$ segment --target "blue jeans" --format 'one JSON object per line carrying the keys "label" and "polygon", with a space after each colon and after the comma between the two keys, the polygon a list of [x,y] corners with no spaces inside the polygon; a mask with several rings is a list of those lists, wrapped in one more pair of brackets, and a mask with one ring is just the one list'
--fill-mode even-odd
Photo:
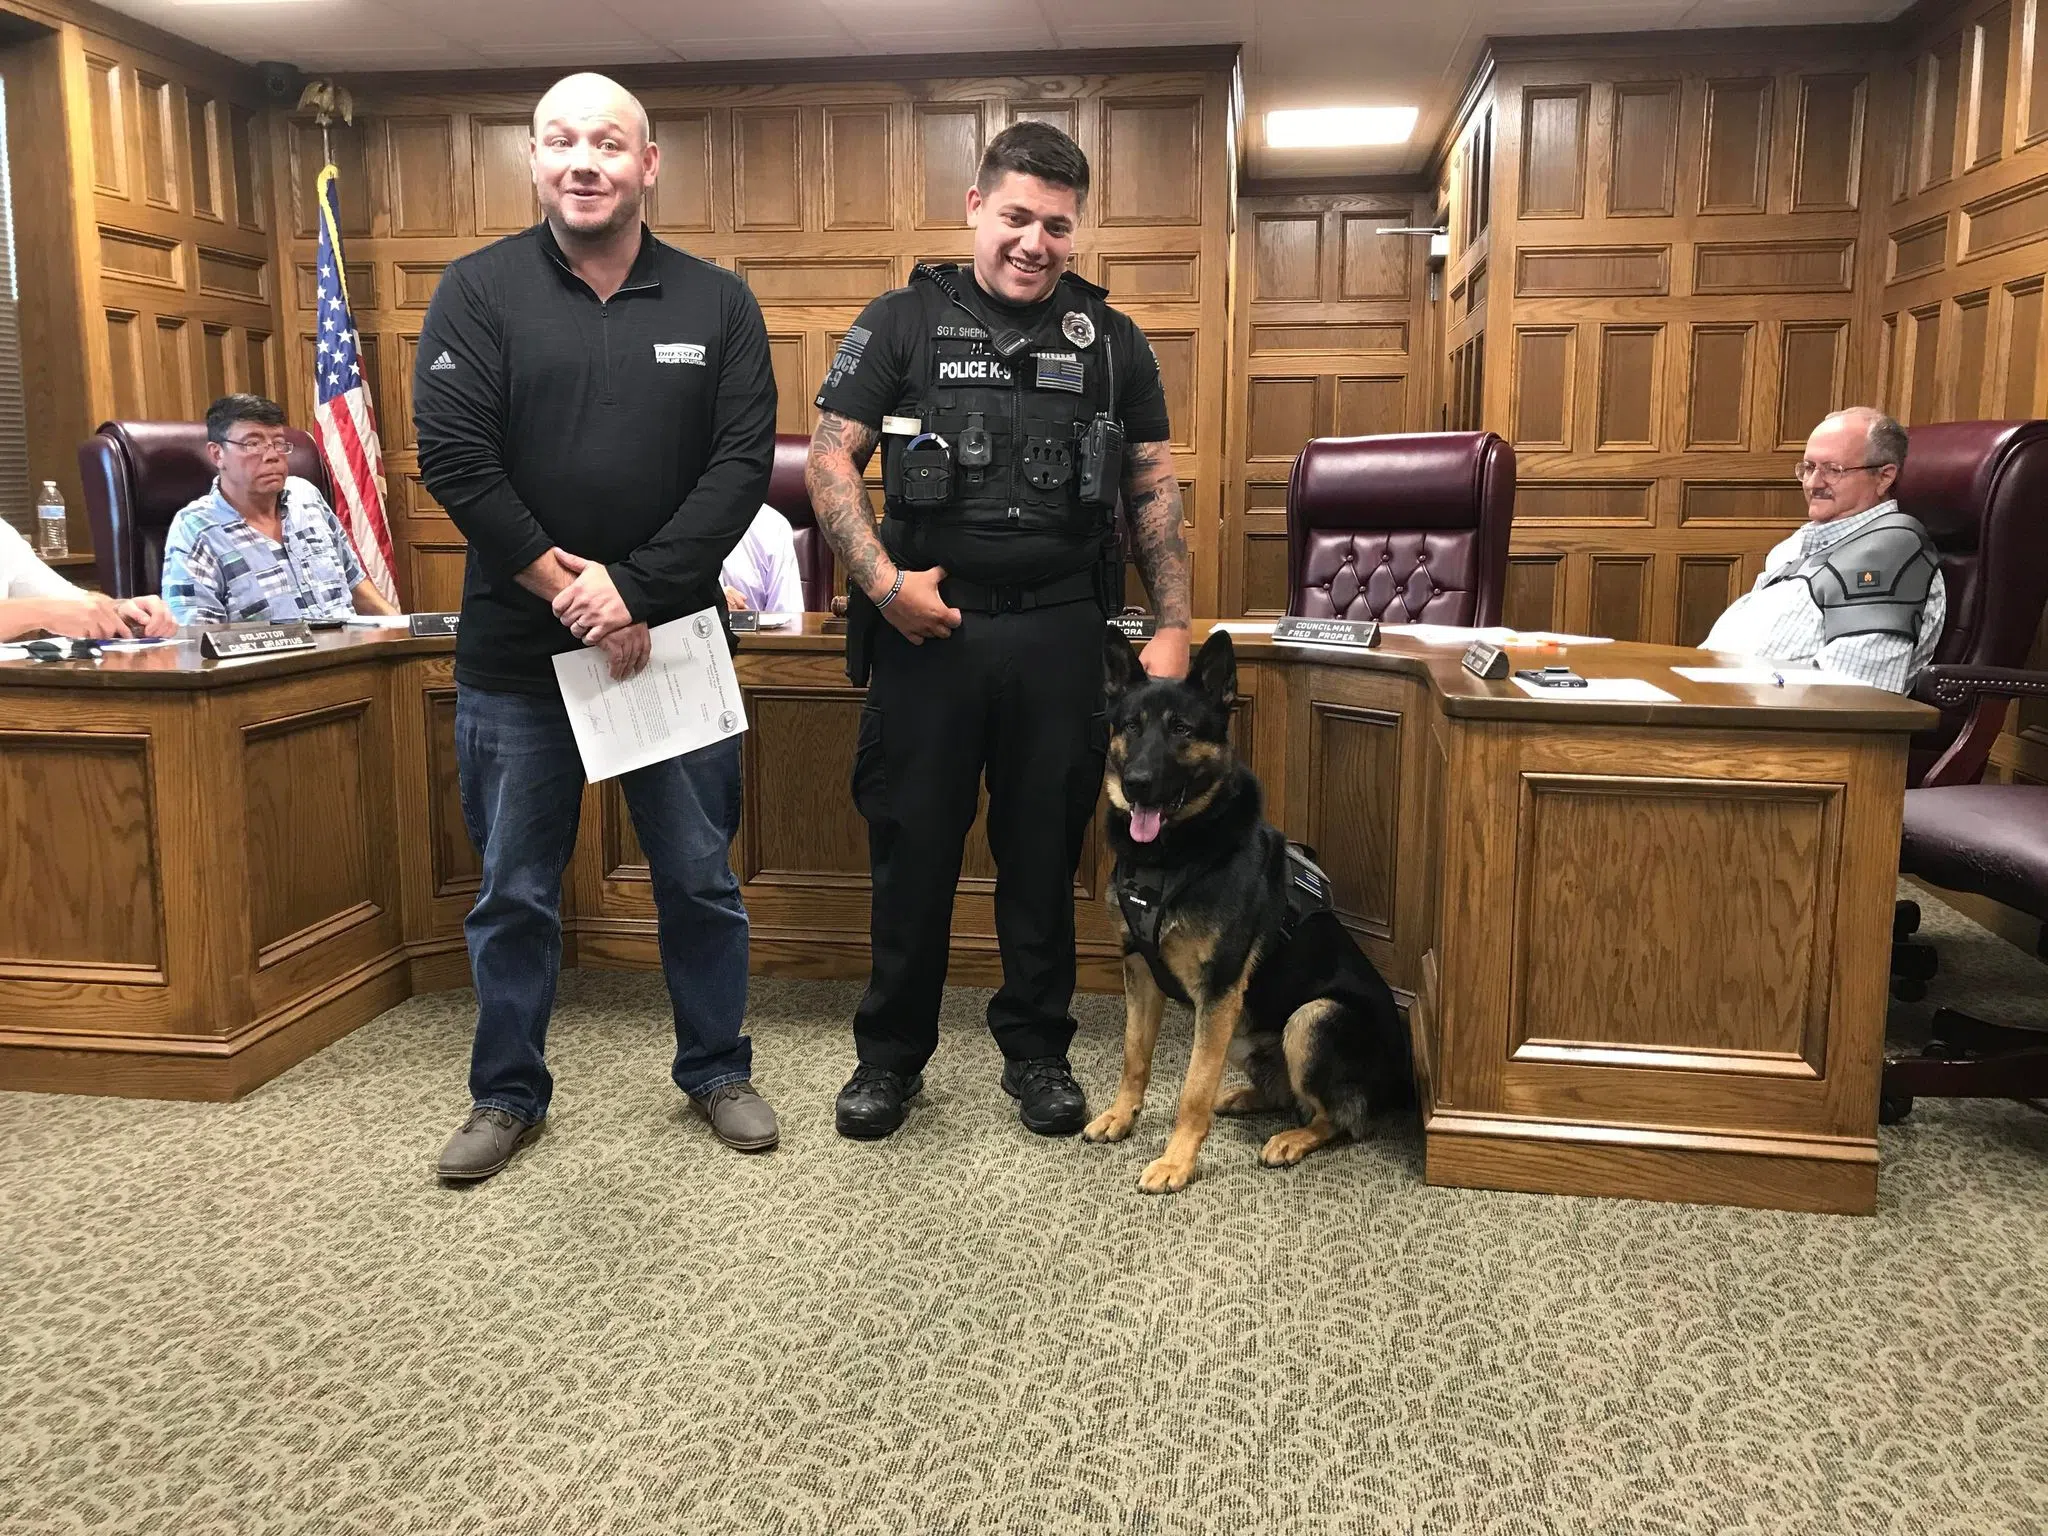
{"label": "blue jeans", "polygon": [[[462,804],[470,836],[482,855],[481,890],[464,926],[479,1008],[470,1079],[472,1101],[536,1122],[547,1114],[553,1086],[543,1055],[561,959],[560,885],[577,833],[585,775],[560,696],[482,690],[458,684],[455,735]],[[751,1043],[742,1030],[748,992],[748,920],[728,857],[741,805],[740,741],[736,739],[623,775],[620,785],[649,865],[658,918],[659,953],[674,1012],[677,1047],[671,1076],[684,1092],[698,1096],[751,1075]]]}

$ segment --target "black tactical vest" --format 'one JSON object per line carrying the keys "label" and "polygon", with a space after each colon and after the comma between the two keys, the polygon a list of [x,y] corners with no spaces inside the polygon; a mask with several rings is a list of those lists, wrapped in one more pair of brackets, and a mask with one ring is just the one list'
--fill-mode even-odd
{"label": "black tactical vest", "polygon": [[981,298],[967,270],[951,263],[914,268],[909,289],[920,298],[922,340],[912,402],[902,412],[917,421],[917,432],[884,431],[883,474],[887,515],[911,525],[926,521],[964,529],[1062,534],[1079,539],[1100,536],[1110,528],[1116,488],[1105,506],[1083,504],[1080,493],[1083,465],[1082,439],[1099,413],[1115,419],[1114,359],[1104,290],[1068,272],[1056,287],[1045,318],[1026,344],[1005,355],[999,344],[1019,337],[1000,310]]}

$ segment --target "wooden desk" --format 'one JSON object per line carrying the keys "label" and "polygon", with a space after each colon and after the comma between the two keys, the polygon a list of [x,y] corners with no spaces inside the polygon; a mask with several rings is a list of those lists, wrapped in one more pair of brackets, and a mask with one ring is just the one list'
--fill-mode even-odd
{"label": "wooden desk", "polygon": [[[1700,653],[1622,644],[1575,649],[1568,658],[1585,676],[1646,676],[1679,702],[1632,705],[1540,700],[1462,672],[1456,652],[1390,636],[1383,651],[1353,658],[1241,636],[1236,743],[1267,785],[1270,818],[1321,851],[1341,913],[1410,1007],[1425,1095],[1428,1178],[1437,1183],[1868,1212],[1876,1191],[1876,1107],[1906,735],[1933,720],[1927,708],[1871,689],[1702,686],[1669,673]],[[478,877],[456,794],[451,643],[378,632],[324,636],[319,650],[230,667],[200,663],[192,646],[68,664],[0,663],[0,822],[9,852],[0,902],[0,1088],[231,1099],[413,992],[467,983],[461,924]],[[867,970],[867,842],[847,792],[860,693],[845,684],[837,637],[813,617],[801,633],[747,638],[738,662],[749,710],[743,822],[733,853],[751,915],[758,972],[859,979]],[[565,885],[566,964],[651,967],[657,958],[648,874],[615,786],[587,791],[584,827]],[[990,853],[977,828],[963,870],[954,931],[954,980],[989,984],[997,977]],[[1091,839],[1076,887],[1082,984],[1107,991],[1120,983],[1100,836]]]}

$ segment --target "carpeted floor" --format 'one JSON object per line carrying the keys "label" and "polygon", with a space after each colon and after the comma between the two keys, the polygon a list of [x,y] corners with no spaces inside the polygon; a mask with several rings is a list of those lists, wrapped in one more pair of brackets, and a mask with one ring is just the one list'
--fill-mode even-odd
{"label": "carpeted floor", "polygon": [[[1883,1139],[1882,1211],[1866,1220],[1428,1189],[1412,1131],[1270,1173],[1252,1158],[1272,1122],[1223,1122],[1188,1193],[1147,1199],[1133,1182],[1164,1136],[1170,1085],[1130,1143],[1109,1149],[1032,1138],[1015,1121],[973,991],[951,995],[946,1041],[909,1127],[879,1146],[833,1135],[830,1102],[849,1065],[849,985],[758,983],[752,1015],[760,1082],[785,1113],[782,1150],[753,1160],[719,1149],[666,1083],[665,1008],[654,976],[569,975],[552,1045],[559,1086],[552,1129],[503,1176],[469,1193],[439,1188],[429,1162],[461,1112],[471,1001],[464,992],[415,999],[233,1107],[0,1095],[0,1531],[160,1533],[1101,1533],[1715,1534],[2048,1532],[2048,1117],[2019,1105],[1923,1105]],[[1953,1000],[2041,1019],[2048,970],[1951,913],[1929,909],[1947,973],[1927,1005]],[[1118,1005],[1088,998],[1075,1062],[1100,1102],[1114,1084]],[[1159,1083],[1177,1084],[1188,1029],[1170,1017]]]}

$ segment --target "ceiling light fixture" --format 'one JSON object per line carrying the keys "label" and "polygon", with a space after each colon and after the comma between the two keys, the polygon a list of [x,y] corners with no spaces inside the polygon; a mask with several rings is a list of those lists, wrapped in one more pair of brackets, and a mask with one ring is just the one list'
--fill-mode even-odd
{"label": "ceiling light fixture", "polygon": [[1266,141],[1270,148],[1305,148],[1403,144],[1411,138],[1420,112],[1413,106],[1392,107],[1343,107],[1275,110],[1265,113]]}

